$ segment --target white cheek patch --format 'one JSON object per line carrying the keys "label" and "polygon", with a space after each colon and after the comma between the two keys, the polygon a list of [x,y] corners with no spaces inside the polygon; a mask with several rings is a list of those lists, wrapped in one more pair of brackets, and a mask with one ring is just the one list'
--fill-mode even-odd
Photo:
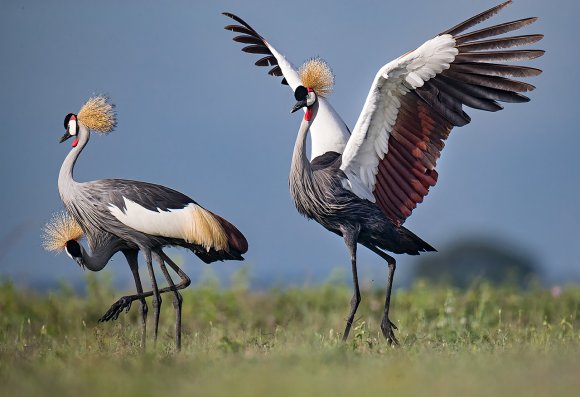
{"label": "white cheek patch", "polygon": [[310,91],[309,93],[308,91],[307,102],[307,106],[312,106],[316,100],[316,96],[314,92]]}
{"label": "white cheek patch", "polygon": [[70,120],[68,124],[68,131],[71,136],[75,136],[77,133],[77,124],[76,120]]}
{"label": "white cheek patch", "polygon": [[228,244],[227,237],[218,220],[208,211],[193,203],[181,209],[173,209],[152,211],[124,197],[125,212],[113,204],[108,205],[112,215],[123,224],[135,230],[145,234],[185,240],[186,242],[201,245],[207,250],[214,248],[218,250],[228,250]]}

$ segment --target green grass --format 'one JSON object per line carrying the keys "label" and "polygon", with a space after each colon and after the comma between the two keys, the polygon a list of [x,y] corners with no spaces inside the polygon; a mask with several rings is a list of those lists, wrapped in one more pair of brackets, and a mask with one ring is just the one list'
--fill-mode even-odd
{"label": "green grass", "polygon": [[0,396],[142,396],[147,395],[196,396],[364,396],[369,395],[416,396],[495,395],[516,396],[577,396],[580,385],[580,287],[568,287],[558,296],[538,287],[522,292],[510,287],[493,287],[484,283],[465,291],[419,283],[409,290],[396,291],[392,305],[392,318],[399,328],[400,348],[393,348],[384,342],[378,327],[382,311],[383,291],[363,291],[363,300],[348,343],[340,341],[351,293],[348,286],[326,285],[260,292],[249,292],[242,279],[226,290],[211,282],[184,291],[183,352],[175,353],[173,347],[173,310],[170,296],[166,294],[161,315],[160,336],[156,347],[149,334],[146,354],[139,349],[140,330],[136,305],[114,323],[97,324],[95,320],[121,295],[105,283],[89,276],[87,297],[80,297],[65,287],[46,296],[16,289],[6,282],[0,286]]}

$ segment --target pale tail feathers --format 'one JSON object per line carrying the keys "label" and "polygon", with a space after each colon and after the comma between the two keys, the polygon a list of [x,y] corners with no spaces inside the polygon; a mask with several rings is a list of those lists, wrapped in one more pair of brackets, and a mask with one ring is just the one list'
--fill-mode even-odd
{"label": "pale tail feathers", "polygon": [[[185,242],[203,247],[207,251],[213,250],[229,252],[231,247],[242,253],[247,250],[247,243],[244,237],[237,229],[222,218],[196,204],[192,203],[181,209],[170,209],[166,211],[152,211],[124,197],[125,210],[124,211],[114,205],[109,206],[110,213],[119,221],[137,231],[147,234],[184,240]],[[243,248],[245,243],[245,250],[237,248]]]}
{"label": "pale tail feathers", "polygon": [[214,249],[218,251],[229,249],[228,238],[223,228],[220,223],[212,213],[199,206],[194,204],[190,206],[191,219],[185,222],[185,236],[184,240],[188,242],[200,245],[207,249],[207,250]]}

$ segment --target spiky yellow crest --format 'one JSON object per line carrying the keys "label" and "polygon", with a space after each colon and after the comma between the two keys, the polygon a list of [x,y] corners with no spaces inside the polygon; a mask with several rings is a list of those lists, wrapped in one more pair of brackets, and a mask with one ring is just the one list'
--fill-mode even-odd
{"label": "spiky yellow crest", "polygon": [[331,94],[334,84],[334,76],[328,64],[322,59],[318,57],[307,60],[300,68],[299,73],[302,85],[315,91],[318,96],[326,97]]}
{"label": "spiky yellow crest", "polygon": [[54,214],[49,222],[43,227],[42,244],[47,251],[60,251],[64,249],[67,241],[72,240],[77,240],[81,239],[83,235],[83,231],[78,223],[65,211],[62,211]]}
{"label": "spiky yellow crest", "polygon": [[78,120],[88,127],[88,128],[97,132],[105,134],[111,132],[116,126],[116,117],[115,106],[109,102],[109,98],[105,96],[100,95],[89,98],[80,110],[77,116]]}

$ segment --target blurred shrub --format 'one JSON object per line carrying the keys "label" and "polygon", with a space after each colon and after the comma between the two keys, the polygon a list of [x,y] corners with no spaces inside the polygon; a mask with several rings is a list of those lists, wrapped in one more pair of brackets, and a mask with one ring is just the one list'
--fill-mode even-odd
{"label": "blurred shrub", "polygon": [[458,241],[443,249],[436,255],[423,256],[419,258],[413,272],[413,279],[424,279],[431,282],[442,283],[461,288],[465,288],[484,280],[496,285],[501,284],[513,285],[522,288],[541,278],[537,264],[524,252],[512,245],[501,244],[485,238],[469,238]]}

